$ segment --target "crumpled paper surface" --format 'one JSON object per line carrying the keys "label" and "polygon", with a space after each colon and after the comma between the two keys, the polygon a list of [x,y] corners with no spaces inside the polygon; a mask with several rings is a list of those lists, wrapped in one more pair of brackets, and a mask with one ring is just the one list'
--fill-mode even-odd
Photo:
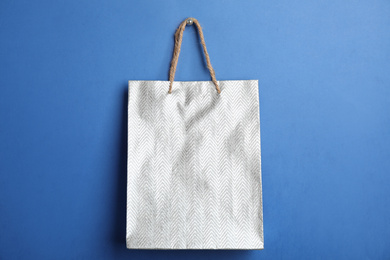
{"label": "crumpled paper surface", "polygon": [[174,81],[172,94],[168,94],[169,81],[129,81],[128,128],[128,177],[127,200],[127,247],[142,249],[263,249],[263,226],[261,180],[260,131],[259,113],[258,84],[256,79],[244,81],[219,81],[221,94],[217,93],[212,81],[184,82]]}

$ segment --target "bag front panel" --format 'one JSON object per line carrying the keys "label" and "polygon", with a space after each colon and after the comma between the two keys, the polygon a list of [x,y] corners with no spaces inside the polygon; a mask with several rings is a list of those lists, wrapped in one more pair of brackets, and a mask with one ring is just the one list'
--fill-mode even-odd
{"label": "bag front panel", "polygon": [[172,93],[168,95],[169,81],[129,81],[128,132],[128,180],[127,203],[127,248],[177,249],[263,249],[263,232],[261,186],[260,134],[258,90],[258,84],[255,79],[245,81],[219,81],[221,93],[217,93],[212,82],[205,81],[195,82],[174,82]]}

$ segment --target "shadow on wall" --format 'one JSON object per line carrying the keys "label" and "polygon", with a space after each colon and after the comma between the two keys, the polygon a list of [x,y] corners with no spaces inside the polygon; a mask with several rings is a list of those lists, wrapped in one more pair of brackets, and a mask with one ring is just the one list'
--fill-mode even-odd
{"label": "shadow on wall", "polygon": [[119,155],[117,178],[117,187],[115,199],[115,214],[113,226],[114,233],[113,236],[113,245],[117,255],[122,257],[125,259],[129,258],[134,259],[153,259],[157,258],[162,259],[197,259],[201,258],[220,259],[246,259],[253,258],[254,251],[246,250],[148,250],[126,249],[126,204],[127,172],[127,115],[128,93],[127,83],[124,88],[122,101],[121,105],[122,111],[118,145]]}
{"label": "shadow on wall", "polygon": [[127,113],[128,93],[128,89],[127,84],[123,87],[123,85],[120,90],[123,91],[122,99],[118,103],[121,107],[121,117],[119,133],[118,148],[118,152],[119,156],[118,161],[117,176],[113,175],[117,178],[116,196],[114,196],[115,200],[115,214],[113,226],[113,239],[115,250],[122,251],[126,252],[126,200],[127,174]]}

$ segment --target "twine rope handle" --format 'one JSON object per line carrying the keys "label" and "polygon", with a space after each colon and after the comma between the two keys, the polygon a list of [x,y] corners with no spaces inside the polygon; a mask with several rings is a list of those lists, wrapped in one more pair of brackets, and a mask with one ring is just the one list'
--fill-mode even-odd
{"label": "twine rope handle", "polygon": [[201,42],[206,60],[208,70],[209,70],[212,81],[214,84],[218,93],[221,93],[218,83],[215,76],[215,72],[211,65],[210,58],[206,46],[202,29],[197,19],[193,18],[188,18],[182,22],[176,31],[175,36],[175,45],[169,74],[169,78],[170,84],[168,93],[171,94],[172,92],[172,88],[176,70],[177,65],[182,43],[183,33],[185,29],[186,25],[190,25],[195,24],[198,31]]}

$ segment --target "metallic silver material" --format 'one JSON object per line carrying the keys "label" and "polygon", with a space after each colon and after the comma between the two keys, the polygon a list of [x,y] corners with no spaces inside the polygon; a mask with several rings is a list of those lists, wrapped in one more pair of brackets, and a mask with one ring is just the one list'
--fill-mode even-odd
{"label": "metallic silver material", "polygon": [[260,134],[258,87],[257,80],[245,81],[218,81],[221,88],[221,94],[216,93],[214,84],[210,81],[186,82],[174,81],[172,94],[168,94],[169,81],[129,81],[128,126],[128,179],[127,202],[127,247],[143,249],[263,249],[263,227],[261,173]]}
{"label": "metallic silver material", "polygon": [[188,25],[192,25],[193,24],[193,20],[190,18],[189,17],[186,21],[187,26]]}

